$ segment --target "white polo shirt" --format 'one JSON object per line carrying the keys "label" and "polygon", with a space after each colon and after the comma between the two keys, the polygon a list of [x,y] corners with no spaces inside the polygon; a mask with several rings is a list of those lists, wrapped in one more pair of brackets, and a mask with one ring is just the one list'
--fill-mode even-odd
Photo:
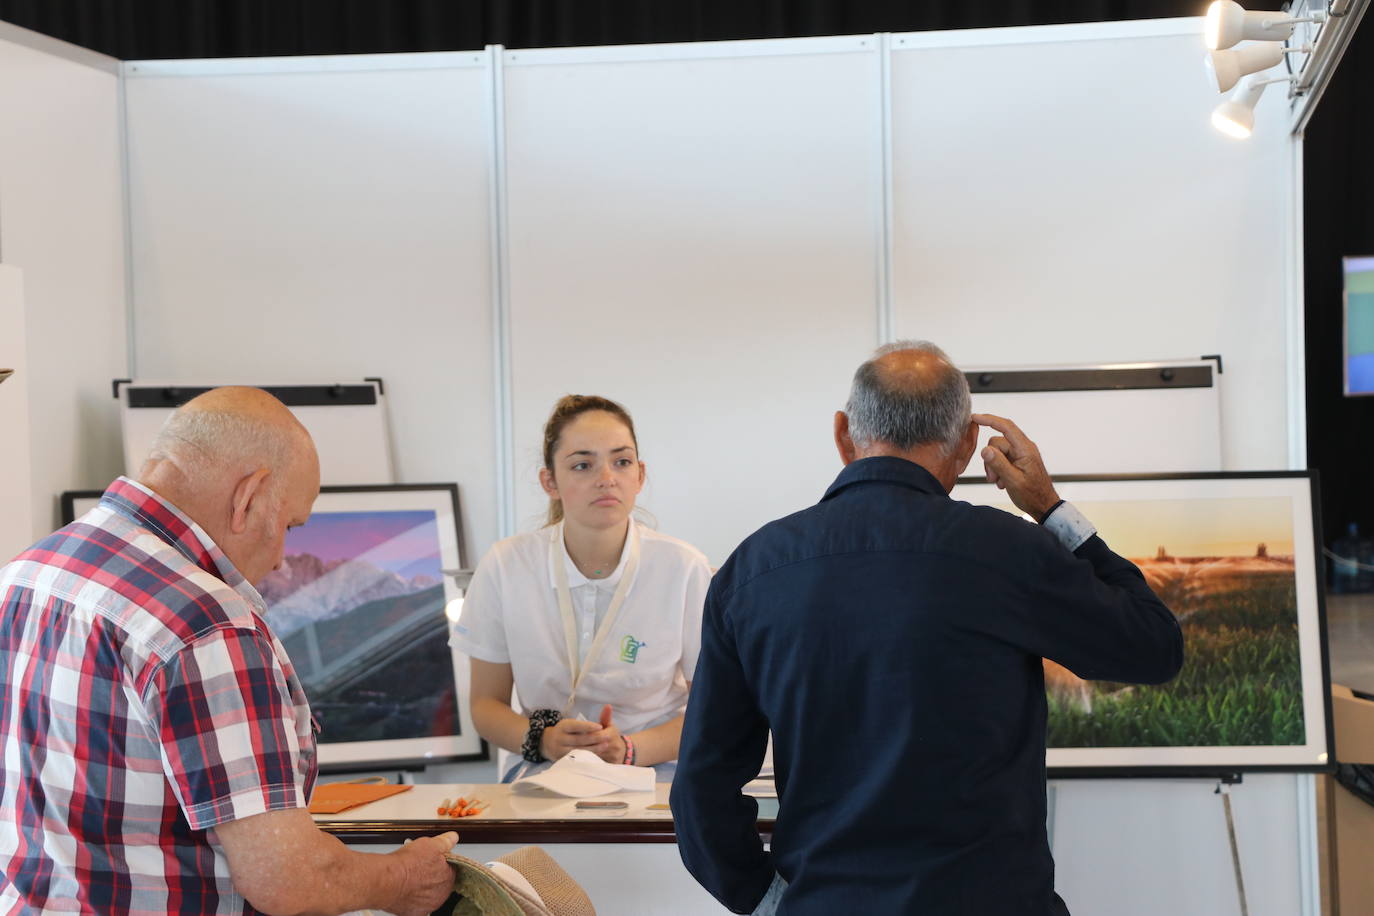
{"label": "white polo shirt", "polygon": [[[552,562],[560,559],[565,565],[577,626],[579,660],[583,662],[625,569],[629,550],[623,550],[617,569],[606,579],[589,580],[576,568],[562,541],[562,523],[498,542],[480,561],[465,597],[461,617],[453,629],[451,644],[477,660],[511,664],[522,714],[541,708],[562,710],[572,686]],[[615,724],[630,734],[662,723],[683,713],[699,650],[702,609],[711,573],[706,556],[690,545],[630,520],[629,536],[640,541],[639,565],[611,631],[583,679],[571,714],[596,722],[604,703],[612,705]]]}

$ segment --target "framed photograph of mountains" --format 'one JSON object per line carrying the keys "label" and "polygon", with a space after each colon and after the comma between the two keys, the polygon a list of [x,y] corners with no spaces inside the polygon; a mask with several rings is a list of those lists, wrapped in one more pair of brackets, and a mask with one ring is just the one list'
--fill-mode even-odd
{"label": "framed photograph of mountains", "polygon": [[268,620],[292,659],[320,728],[318,735],[321,766],[333,769],[484,759],[488,751],[472,725],[466,693],[469,681],[467,657],[449,648],[446,607],[461,595],[446,572],[463,567],[457,485],[323,486],[307,524],[287,531],[283,563],[257,586],[268,605]]}
{"label": "framed photograph of mountains", "polygon": [[[1059,494],[1085,514],[1111,549],[1137,564],[1148,583],[1179,620],[1185,639],[1184,668],[1173,681],[1156,687],[1083,680],[1051,659],[1043,661],[1048,706],[1047,765],[1052,776],[1173,772],[1222,773],[1256,770],[1322,770],[1332,763],[1329,680],[1315,510],[1315,479],[1307,472],[1055,478]],[[985,482],[968,480],[957,483],[951,497],[1019,514],[1004,492]]]}
{"label": "framed photograph of mountains", "polygon": [[[286,533],[283,564],[257,585],[268,606],[267,620],[285,647],[301,680],[318,724],[320,767],[335,770],[414,765],[443,761],[487,759],[488,749],[473,727],[466,693],[469,682],[468,658],[448,647],[448,604],[462,595],[447,572],[464,567],[457,484],[323,486],[307,523]],[[65,525],[96,506],[103,492],[99,489],[61,493],[62,518]]]}

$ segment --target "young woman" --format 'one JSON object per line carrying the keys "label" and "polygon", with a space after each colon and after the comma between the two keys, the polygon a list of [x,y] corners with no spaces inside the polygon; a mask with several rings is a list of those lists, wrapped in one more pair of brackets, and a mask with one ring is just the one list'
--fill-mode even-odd
{"label": "young woman", "polygon": [[[646,476],[630,416],[619,404],[601,397],[571,395],[560,399],[545,427],[540,483],[550,499],[548,523],[542,530],[501,540],[479,563],[465,598],[461,619],[454,627],[453,644],[471,657],[471,713],[480,735],[521,758],[503,774],[503,782],[520,778],[580,747],[612,763],[656,767],[660,781],[670,776],[677,754],[683,714],[699,648],[701,611],[711,571],[704,555],[689,545],[636,523],[631,513]],[[511,707],[514,686],[520,707]]]}

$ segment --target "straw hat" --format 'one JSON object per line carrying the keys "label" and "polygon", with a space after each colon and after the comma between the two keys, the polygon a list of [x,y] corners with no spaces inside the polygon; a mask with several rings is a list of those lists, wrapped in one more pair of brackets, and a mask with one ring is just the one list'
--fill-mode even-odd
{"label": "straw hat", "polygon": [[[449,853],[446,858],[455,869],[454,892],[459,898],[451,916],[595,916],[595,909],[583,889],[541,847],[525,846],[497,859],[498,867],[494,869],[462,856]],[[501,874],[507,868],[512,869],[532,887],[538,899]]]}

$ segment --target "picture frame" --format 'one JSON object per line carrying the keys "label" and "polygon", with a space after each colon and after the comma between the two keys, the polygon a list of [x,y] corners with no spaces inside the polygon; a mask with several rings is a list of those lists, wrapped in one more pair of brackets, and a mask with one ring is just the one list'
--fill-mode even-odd
{"label": "picture frame", "polygon": [[[415,767],[431,763],[488,759],[488,748],[473,726],[468,700],[469,664],[466,656],[448,647],[449,608],[462,598],[454,574],[464,567],[457,484],[323,486],[307,523],[286,533],[283,565],[256,585],[268,606],[267,620],[288,651],[319,725],[317,740],[322,771]],[[96,505],[102,491],[69,491],[62,494],[62,514],[67,524]]]}
{"label": "picture frame", "polygon": [[[1334,765],[1329,669],[1321,572],[1317,482],[1312,471],[1133,475],[1088,475],[1054,478],[1057,492],[1087,516],[1110,549],[1135,562],[1158,596],[1178,615],[1185,639],[1184,669],[1175,680],[1160,686],[1128,686],[1083,681],[1053,662],[1045,662],[1049,708],[1047,767],[1049,776],[1224,775],[1255,771],[1329,771]],[[1005,492],[981,478],[958,481],[950,497],[974,504],[993,506],[1021,515]]]}

